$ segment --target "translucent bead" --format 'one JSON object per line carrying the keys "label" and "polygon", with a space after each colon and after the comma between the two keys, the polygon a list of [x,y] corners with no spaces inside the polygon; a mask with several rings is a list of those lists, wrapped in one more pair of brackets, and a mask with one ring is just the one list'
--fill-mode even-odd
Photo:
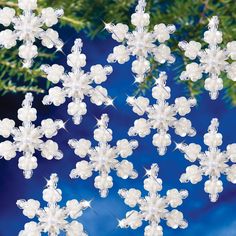
{"label": "translucent bead", "polygon": [[161,23],[162,24],[155,25],[154,30],[155,35],[157,39],[160,43],[162,43],[170,39],[169,29],[165,24]]}
{"label": "translucent bead", "polygon": [[33,222],[26,223],[24,227],[24,230],[20,231],[19,236],[29,236],[27,235],[34,236],[41,236],[41,233],[39,228],[37,224],[38,223],[31,221]]}
{"label": "translucent bead", "polygon": [[11,134],[14,127],[15,127],[15,123],[14,120],[13,120],[6,118],[2,119],[4,120],[0,120],[0,135],[4,137],[4,138],[8,138]]}
{"label": "translucent bead", "polygon": [[13,31],[6,29],[8,30],[1,31],[0,34],[0,45],[1,45],[7,49],[9,49],[15,46],[16,46],[16,37],[13,33]]}
{"label": "translucent bead", "polygon": [[42,12],[41,12],[43,20],[47,27],[51,27],[56,24],[58,23],[58,17],[57,13],[53,8],[50,7],[42,9]]}
{"label": "translucent bead", "polygon": [[7,25],[8,27],[11,23],[15,15],[15,10],[11,8],[7,7],[3,7],[5,8],[0,9],[0,24],[1,24],[6,27]]}
{"label": "translucent bead", "polygon": [[[236,81],[236,62],[233,62],[227,69],[227,74],[230,80],[231,79],[232,81]],[[236,61],[236,58],[235,59]]]}
{"label": "translucent bead", "polygon": [[0,158],[2,158],[2,157],[6,160],[10,160],[16,156],[16,148],[12,142],[8,141],[3,141],[5,142],[1,142],[0,145]]}
{"label": "translucent bead", "polygon": [[200,170],[198,166],[194,165],[192,165],[186,168],[186,173],[181,175],[180,179],[180,183],[181,181],[182,183],[190,181],[193,184],[195,184],[201,181],[202,179],[202,175]]}
{"label": "translucent bead", "polygon": [[18,0],[18,5],[20,9],[27,11],[31,10],[35,10],[37,7],[37,0]]}
{"label": "translucent bead", "polygon": [[214,45],[222,43],[223,39],[222,34],[222,32],[218,31],[214,31],[208,30],[210,31],[206,31],[204,34],[204,41],[209,44],[212,45]]}
{"label": "translucent bead", "polygon": [[139,27],[145,27],[149,25],[150,21],[150,17],[148,13],[138,12],[137,12],[131,15],[131,22],[134,26]]}
{"label": "translucent bead", "polygon": [[229,42],[227,45],[227,50],[232,60],[236,60],[236,41],[231,41],[233,42]]}

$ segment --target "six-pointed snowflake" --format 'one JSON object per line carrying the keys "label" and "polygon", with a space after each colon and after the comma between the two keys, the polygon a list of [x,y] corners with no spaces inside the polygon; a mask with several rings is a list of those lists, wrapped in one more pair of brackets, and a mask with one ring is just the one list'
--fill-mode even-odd
{"label": "six-pointed snowflake", "polygon": [[125,159],[132,154],[134,149],[138,148],[138,142],[134,140],[130,141],[124,139],[117,141],[116,146],[112,147],[108,144],[112,139],[112,130],[108,128],[109,118],[107,114],[103,114],[101,118],[97,123],[97,128],[94,132],[94,139],[98,142],[98,146],[94,148],[91,147],[91,142],[85,139],[75,140],[69,140],[69,144],[71,148],[75,149],[75,154],[84,159],[88,155],[90,161],[85,161],[85,160],[77,162],[76,168],[71,171],[70,176],[72,178],[80,178],[84,180],[92,176],[93,172],[94,171],[98,172],[98,176],[96,176],[94,183],[95,188],[99,189],[101,197],[106,197],[108,194],[108,189],[112,188],[113,184],[113,178],[109,175],[112,170],[114,170],[117,172],[117,176],[124,179],[131,178],[135,178],[139,175],[137,173],[133,168],[133,164],[126,160],[119,161],[118,158],[119,156]]}
{"label": "six-pointed snowflake", "polygon": [[[64,73],[64,67],[56,64],[52,65],[53,66],[44,65],[40,68],[47,74],[47,79],[55,84],[61,82],[63,87],[56,86],[49,89],[49,94],[44,97],[43,102],[44,105],[54,104],[55,106],[59,106],[64,103],[65,103],[66,97],[71,98],[72,102],[69,103],[67,111],[69,115],[73,116],[73,120],[75,124],[80,124],[83,114],[84,116],[87,112],[86,104],[83,101],[86,95],[89,97],[91,102],[99,106],[103,104],[107,105],[113,105],[113,101],[108,95],[107,90],[103,87],[98,84],[100,84],[107,80],[107,75],[112,74],[112,66],[107,66],[103,67],[99,64],[95,65],[90,68],[90,72],[86,73],[84,71],[82,68],[86,65],[86,56],[81,52],[83,44],[81,39],[76,39],[73,47],[72,48],[72,53],[67,56],[67,63],[72,69],[72,71],[68,73]],[[96,87],[93,87],[93,83],[97,85]]]}
{"label": "six-pointed snowflake", "polygon": [[183,117],[179,119],[176,118],[176,115],[184,116],[190,112],[192,107],[196,104],[196,100],[191,98],[192,99],[187,99],[184,97],[180,97],[175,99],[175,104],[170,105],[165,101],[171,97],[170,91],[171,92],[170,88],[166,86],[167,77],[165,72],[161,72],[159,77],[156,81],[156,83],[152,90],[152,97],[157,100],[155,105],[151,105],[149,99],[141,96],[137,97],[127,97],[127,103],[133,107],[133,111],[140,116],[147,115],[147,119],[143,118],[138,119],[134,122],[134,126],[130,128],[128,133],[130,136],[139,135],[140,137],[144,137],[150,134],[151,129],[155,129],[157,133],[153,137],[153,145],[156,146],[159,153],[159,155],[165,155],[167,147],[171,144],[171,138],[168,132],[169,128],[174,128],[176,134],[182,136],[180,137],[185,137],[186,135],[193,136],[196,134],[195,130],[192,128],[191,121]]}
{"label": "six-pointed snowflake", "polygon": [[[175,29],[175,25],[166,25],[162,23],[154,26],[154,31],[150,32],[149,33],[148,29],[150,22],[150,15],[147,13],[145,13],[146,1],[144,0],[139,0],[138,4],[136,8],[136,12],[132,15],[131,22],[135,27],[134,32],[129,32],[129,28],[127,25],[120,23],[114,25],[110,23],[105,25],[105,28],[112,34],[112,38],[118,42],[123,44],[118,46],[114,47],[113,52],[108,57],[108,62],[111,63],[118,62],[120,65],[130,60],[130,56],[135,56],[136,58],[132,65],[132,71],[136,76],[135,82],[139,83],[143,82],[145,78],[145,74],[150,70],[150,62],[148,61],[148,57],[153,56],[156,62],[163,64],[166,62],[172,63],[176,60],[171,54],[170,48],[163,43],[170,39],[170,34],[174,33]],[[157,40],[160,43],[157,46]]]}
{"label": "six-pointed snowflake", "polygon": [[[18,6],[23,12],[21,15],[17,16],[15,11],[13,8],[5,7],[2,9],[0,9],[0,22],[3,26],[7,27],[12,25],[12,29],[7,29],[0,32],[0,46],[8,49],[13,47],[17,45],[17,40],[22,41],[22,45],[19,48],[19,57],[23,59],[23,63],[25,67],[31,67],[33,60],[33,58],[37,56],[38,52],[37,47],[35,44],[36,39],[40,40],[43,46],[50,48],[56,47],[58,49],[62,49],[63,43],[59,38],[58,34],[54,29],[49,28],[58,23],[58,18],[63,15],[63,10],[55,10],[51,7],[42,9],[41,13],[38,17],[33,11],[37,9],[37,0],[18,0]],[[46,31],[45,28],[48,28]]]}
{"label": "six-pointed snowflake", "polygon": [[236,144],[231,144],[227,146],[226,151],[221,151],[218,147],[222,145],[222,135],[218,131],[219,121],[215,118],[211,120],[211,124],[208,129],[208,133],[204,134],[204,144],[208,146],[208,150],[204,152],[201,151],[201,146],[197,144],[193,143],[188,145],[183,143],[177,144],[177,148],[185,154],[184,157],[191,162],[199,162],[199,165],[192,165],[186,168],[186,172],[181,176],[180,180],[183,184],[190,181],[193,185],[201,181],[203,176],[207,176],[210,178],[205,182],[205,186],[204,191],[209,194],[210,199],[213,203],[217,201],[219,193],[223,191],[223,183],[219,178],[223,175],[227,175],[227,180],[235,184],[236,184],[236,164],[230,165],[230,161],[236,163]]}
{"label": "six-pointed snowflake", "polygon": [[210,28],[204,33],[204,40],[209,46],[205,49],[201,49],[202,45],[198,42],[193,41],[187,42],[180,42],[179,47],[185,51],[185,56],[192,60],[198,59],[195,62],[191,63],[186,66],[186,71],[182,72],[180,79],[183,80],[189,79],[194,82],[195,82],[202,78],[203,74],[207,74],[207,78],[205,81],[205,89],[209,92],[211,99],[217,99],[219,91],[223,89],[223,81],[221,77],[222,72],[226,72],[230,80],[236,81],[236,62],[232,62],[230,65],[229,59],[236,60],[236,41],[228,42],[226,49],[220,49],[219,44],[223,42],[223,37],[222,32],[218,31],[219,20],[217,16],[215,16],[210,19],[208,27]]}
{"label": "six-pointed snowflake", "polygon": [[153,164],[146,174],[148,177],[144,181],[144,189],[148,192],[148,196],[141,197],[141,191],[133,188],[128,190],[124,189],[119,190],[119,194],[125,200],[124,203],[132,208],[134,208],[138,206],[139,210],[134,210],[127,212],[125,219],[119,221],[119,227],[124,228],[129,227],[133,229],[136,229],[142,225],[142,221],[147,221],[149,225],[145,227],[144,236],[163,236],[163,230],[160,224],[161,220],[166,220],[168,226],[174,229],[181,228],[185,228],[189,225],[183,218],[183,213],[175,209],[170,211],[169,208],[175,208],[182,205],[183,200],[188,196],[188,192],[185,190],[178,191],[177,189],[168,190],[166,196],[162,197],[159,193],[162,189],[162,180],[156,177],[159,169],[157,164]]}
{"label": "six-pointed snowflake", "polygon": [[62,120],[58,120],[54,121],[51,119],[46,119],[41,121],[41,126],[36,127],[32,122],[37,119],[37,110],[34,108],[32,108],[33,97],[31,93],[27,93],[20,109],[18,111],[18,119],[23,122],[19,128],[15,127],[15,123],[13,120],[6,118],[0,121],[0,136],[7,138],[12,137],[13,141],[8,140],[0,143],[0,158],[4,158],[5,160],[9,160],[15,157],[17,151],[24,154],[19,158],[18,167],[23,170],[24,176],[28,179],[32,177],[33,169],[37,169],[37,159],[34,155],[36,150],[41,151],[41,156],[49,160],[56,159],[61,159],[63,156],[62,152],[58,149],[58,144],[50,139],[44,142],[42,139],[43,137],[50,138],[57,135],[58,130],[64,127],[64,124]]}
{"label": "six-pointed snowflake", "polygon": [[[84,210],[90,206],[90,202],[83,200],[79,202],[75,199],[66,202],[66,207],[61,208],[58,204],[62,199],[62,191],[57,188],[58,179],[57,174],[52,174],[47,182],[47,185],[43,192],[43,201],[47,202],[47,206],[43,208],[40,208],[40,202],[36,200],[32,199],[27,200],[18,200],[16,204],[19,208],[23,210],[23,214],[30,219],[33,219],[37,217],[39,222],[31,221],[24,226],[24,230],[20,231],[19,236],[40,236],[43,232],[50,236],[54,236],[61,235],[62,232],[66,232],[66,236],[86,236],[88,235],[84,232],[83,225],[75,220],[82,215]],[[67,219],[70,217],[73,221],[69,222]]]}

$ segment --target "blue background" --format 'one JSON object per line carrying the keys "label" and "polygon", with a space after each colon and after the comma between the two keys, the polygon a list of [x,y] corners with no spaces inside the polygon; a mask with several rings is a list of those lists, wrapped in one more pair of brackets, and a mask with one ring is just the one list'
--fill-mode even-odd
{"label": "blue background", "polygon": [[[210,203],[208,196],[204,191],[204,181],[196,185],[179,183],[179,177],[191,163],[185,160],[182,154],[174,150],[175,146],[173,142],[165,156],[160,157],[152,144],[152,135],[143,139],[138,137],[139,146],[130,158],[139,174],[138,178],[134,180],[124,180],[117,178],[114,172],[110,173],[114,179],[114,185],[106,199],[101,199],[93,184],[96,173],[92,177],[85,181],[79,179],[71,180],[68,175],[75,166],[76,162],[80,160],[69,147],[67,143],[69,139],[74,138],[78,139],[83,138],[92,140],[94,145],[93,132],[96,123],[95,117],[99,118],[104,113],[108,113],[110,117],[109,125],[113,130],[113,140],[111,144],[115,145],[117,139],[128,138],[127,131],[138,117],[126,103],[127,95],[132,95],[135,90],[133,75],[131,73],[131,62],[121,65],[113,64],[114,72],[103,85],[109,92],[110,96],[115,98],[115,107],[97,107],[93,105],[86,99],[88,113],[84,117],[81,125],[75,126],[66,112],[68,101],[60,107],[42,106],[42,95],[35,96],[34,106],[38,111],[38,118],[37,125],[43,119],[47,118],[62,119],[67,122],[66,127],[67,131],[61,130],[55,138],[64,154],[64,158],[59,161],[48,161],[38,156],[38,167],[34,172],[32,179],[28,180],[23,179],[22,171],[17,168],[18,157],[10,161],[0,160],[0,236],[15,236],[24,226],[30,220],[25,217],[15,204],[18,199],[27,199],[31,198],[40,200],[43,207],[45,203],[42,200],[42,191],[46,183],[44,178],[49,178],[51,173],[57,173],[60,179],[59,187],[63,192],[62,207],[68,199],[92,200],[92,208],[85,211],[83,216],[78,219],[83,223],[86,231],[91,236],[142,236],[145,224],[136,231],[117,228],[118,219],[122,219],[130,209],[117,194],[119,188],[129,188],[134,187],[143,191],[143,197],[147,193],[143,190],[144,168],[149,168],[152,163],[158,163],[160,169],[159,176],[163,181],[163,195],[170,188],[186,189],[189,191],[189,196],[179,208],[189,223],[189,227],[184,230],[180,229],[174,230],[167,227],[163,220],[164,236],[195,236],[199,235],[208,236],[236,236],[236,186],[227,182],[223,175],[224,189],[217,203]],[[202,138],[208,127],[212,118],[217,117],[220,122],[220,132],[224,135],[222,150],[229,144],[236,142],[235,129],[236,131],[235,109],[228,106],[223,100],[223,91],[217,101],[210,101],[207,91],[198,98],[198,104],[187,117],[191,120],[198,133],[195,137],[182,139],[174,134],[171,129],[172,140],[177,142],[186,141],[186,143],[195,142],[206,148],[203,143]],[[62,39],[66,42],[64,49],[65,55],[59,54],[55,63],[66,65],[66,57],[76,37],[81,37],[84,42],[83,52],[87,54],[87,61],[86,72],[94,64],[106,65],[106,58],[116,43],[109,38],[105,39],[88,40],[82,33],[78,34],[71,29],[67,28],[66,33],[62,34]],[[0,119],[7,117],[15,120],[19,126],[21,124],[17,120],[17,110],[21,105],[23,95],[7,95],[0,98],[0,104],[1,110]],[[170,67],[163,67],[169,76],[167,84],[172,88],[171,104],[176,97],[186,95],[184,84],[178,84],[174,81],[175,73]],[[150,98],[150,90],[146,95]]]}

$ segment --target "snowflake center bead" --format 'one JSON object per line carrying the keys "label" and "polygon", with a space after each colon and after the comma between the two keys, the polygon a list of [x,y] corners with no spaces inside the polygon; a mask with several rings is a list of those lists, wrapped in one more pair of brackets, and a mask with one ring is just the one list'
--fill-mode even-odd
{"label": "snowflake center bead", "polygon": [[67,223],[68,222],[64,220],[68,217],[67,216],[63,210],[58,206],[52,206],[48,207],[45,207],[41,215],[40,213],[39,221],[41,226],[44,230],[44,231],[49,233],[50,236],[58,235],[59,234],[61,230],[65,229],[65,227]]}
{"label": "snowflake center bead", "polygon": [[135,56],[147,57],[148,55],[148,53],[152,52],[152,50],[155,46],[153,43],[154,41],[151,34],[148,33],[144,31],[140,31],[142,32],[135,32],[131,34],[129,34],[127,42],[128,47],[131,52],[132,55]]}
{"label": "snowflake center bead", "polygon": [[21,126],[17,132],[15,134],[14,139],[16,143],[20,150],[25,152],[29,151],[30,152],[34,152],[35,149],[39,147],[39,146],[42,142],[41,138],[42,136],[39,130],[40,129],[35,128],[34,126],[24,127]]}
{"label": "snowflake center bead", "polygon": [[165,209],[167,206],[164,200],[164,199],[159,196],[154,196],[150,197],[145,197],[145,199],[142,204],[141,202],[140,209],[142,211],[146,221],[154,221],[158,223],[160,222],[160,215],[168,211]]}
{"label": "snowflake center bead", "polygon": [[27,14],[19,17],[17,21],[16,21],[14,25],[14,29],[16,30],[16,33],[20,40],[22,40],[26,42],[29,41],[33,43],[38,36],[39,38],[40,33],[44,30],[40,27],[42,26],[41,22],[39,22],[38,17],[37,17],[33,14]]}
{"label": "snowflake center bead", "polygon": [[70,73],[70,77],[66,78],[66,79],[63,84],[63,87],[64,85],[66,91],[68,92],[69,96],[83,99],[84,98],[84,94],[92,87],[88,84],[92,82],[87,78],[87,75],[82,72],[78,73]]}
{"label": "snowflake center bead", "polygon": [[103,171],[105,171],[109,173],[111,168],[115,166],[113,165],[117,163],[117,161],[115,158],[114,152],[113,151],[108,144],[108,146],[104,145],[106,146],[97,147],[96,149],[96,153],[94,153],[94,155],[91,159],[96,167],[96,169],[102,172]]}
{"label": "snowflake center bead", "polygon": [[156,104],[149,110],[148,117],[153,125],[153,128],[158,129],[163,129],[168,130],[169,126],[172,126],[173,121],[177,120],[176,119],[174,116],[176,115],[175,111],[166,103],[162,103],[164,104],[160,104],[156,105]]}
{"label": "snowflake center bead", "polygon": [[226,56],[224,51],[219,48],[209,48],[211,49],[207,49],[201,53],[200,54],[200,61],[203,65],[203,67],[205,70],[205,71],[209,73],[218,75],[223,69],[224,71],[225,66],[228,64],[226,60],[227,60],[227,56]]}
{"label": "snowflake center bead", "polygon": [[207,151],[203,157],[202,159],[201,157],[200,163],[206,174],[210,176],[215,176],[220,177],[221,173],[224,173],[225,169],[227,166],[225,163],[227,162],[220,150],[210,150],[212,151]]}

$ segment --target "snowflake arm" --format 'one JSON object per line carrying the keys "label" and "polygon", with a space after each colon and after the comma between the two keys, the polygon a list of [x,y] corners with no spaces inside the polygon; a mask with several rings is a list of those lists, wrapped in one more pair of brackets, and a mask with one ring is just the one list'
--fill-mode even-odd
{"label": "snowflake arm", "polygon": [[[60,235],[61,232],[66,232],[66,236],[86,236],[88,235],[84,232],[83,225],[75,220],[82,215],[84,210],[90,207],[90,202],[83,200],[79,202],[75,199],[66,202],[66,207],[61,208],[58,204],[62,199],[62,191],[57,188],[58,179],[57,174],[52,174],[47,182],[47,185],[43,192],[43,199],[47,204],[47,206],[43,208],[40,208],[40,202],[32,199],[26,200],[18,200],[16,204],[19,208],[23,210],[23,214],[30,219],[38,218],[39,222],[31,221],[24,226],[24,230],[20,231],[19,236],[39,236],[43,233],[47,233],[47,235],[51,236],[55,236]],[[72,220],[70,223],[66,218],[71,218]]]}
{"label": "snowflake arm", "polygon": [[138,176],[137,172],[133,169],[133,164],[126,160],[119,161],[118,157],[125,159],[132,154],[134,149],[138,148],[138,142],[134,140],[130,141],[124,139],[117,141],[116,146],[112,147],[108,144],[112,139],[112,130],[108,128],[109,118],[107,114],[103,114],[100,120],[97,121],[97,127],[94,132],[94,138],[99,144],[94,148],[91,147],[91,142],[85,139],[75,140],[69,140],[68,144],[80,158],[85,158],[87,155],[89,159],[88,161],[84,160],[77,162],[76,168],[71,171],[70,176],[72,178],[80,178],[84,180],[92,176],[93,172],[98,172],[98,176],[96,176],[94,182],[95,188],[99,189],[101,197],[106,197],[108,194],[108,189],[112,188],[113,184],[113,179],[110,175],[111,170],[115,170],[118,177],[125,179],[130,178],[135,178]]}
{"label": "snowflake arm", "polygon": [[166,196],[162,197],[159,193],[162,189],[162,180],[156,177],[159,169],[157,164],[152,164],[151,169],[146,172],[147,177],[144,181],[144,188],[148,193],[148,195],[144,197],[141,197],[141,192],[138,190],[133,188],[128,190],[124,189],[119,190],[119,194],[124,200],[125,204],[132,208],[138,208],[140,211],[134,210],[127,212],[126,217],[119,222],[119,227],[124,228],[131,227],[129,228],[136,229],[141,226],[143,221],[149,222],[145,229],[144,236],[163,236],[163,230],[160,224],[161,220],[166,220],[167,225],[174,229],[181,228],[185,228],[189,225],[183,218],[183,213],[175,209],[170,211],[168,208],[176,208],[182,204],[184,199],[188,196],[188,192],[185,190],[178,191],[177,189],[168,190]]}
{"label": "snowflake arm", "polygon": [[[0,158],[4,158],[5,160],[9,160],[15,157],[18,151],[24,155],[19,158],[18,167],[23,170],[24,177],[28,179],[33,175],[33,170],[37,168],[37,159],[34,155],[36,150],[41,152],[41,156],[49,160],[56,159],[61,159],[63,156],[62,152],[58,149],[58,144],[50,139],[57,134],[60,129],[64,127],[64,124],[62,120],[58,120],[54,121],[51,119],[46,119],[41,121],[41,126],[36,127],[33,123],[37,118],[37,110],[34,108],[32,108],[33,96],[31,93],[27,93],[21,107],[18,111],[18,118],[23,124],[19,127],[15,127],[15,123],[13,120],[6,118],[0,121],[0,135],[3,137],[8,139],[12,136],[12,141],[8,140],[0,143]],[[50,140],[44,141],[42,139],[44,136]]]}
{"label": "snowflake arm", "polygon": [[132,64],[132,71],[135,75],[135,82],[140,83],[144,81],[146,73],[150,70],[150,63],[148,59],[151,55],[157,62],[163,64],[166,62],[173,63],[175,59],[171,53],[170,48],[163,43],[169,39],[171,34],[175,32],[175,25],[170,25],[166,26],[166,25],[162,23],[154,26],[154,31],[149,32],[148,29],[150,22],[150,15],[147,13],[145,13],[146,1],[144,0],[139,0],[138,4],[136,8],[136,12],[132,15],[131,22],[135,29],[131,32],[129,32],[129,28],[126,24],[119,23],[115,25],[110,23],[109,24],[105,24],[105,28],[112,34],[112,38],[118,42],[123,44],[118,46],[114,47],[113,52],[109,55],[107,59],[109,63],[119,62],[120,65],[130,60],[131,55],[132,56],[136,57]]}
{"label": "snowflake arm", "polygon": [[184,158],[193,163],[197,162],[198,164],[194,164],[188,167],[187,168],[185,173],[181,175],[180,180],[182,183],[191,182],[192,184],[196,184],[202,180],[203,176],[207,176],[210,178],[205,183],[205,192],[209,194],[211,202],[216,202],[220,193],[223,191],[223,183],[220,179],[221,175],[226,175],[228,181],[236,184],[236,165],[234,164],[230,167],[230,161],[234,163],[236,162],[236,144],[232,144],[228,145],[226,151],[221,151],[218,147],[222,145],[222,135],[218,132],[218,128],[219,124],[218,119],[214,118],[211,122],[211,124],[208,129],[208,133],[204,134],[204,144],[208,146],[208,151],[203,152],[200,145],[192,143],[188,145],[184,143],[177,144],[177,149],[184,153]]}
{"label": "snowflake arm", "polygon": [[215,16],[210,19],[208,26],[209,29],[204,33],[204,42],[208,44],[208,48],[202,49],[202,45],[198,42],[193,41],[187,42],[180,42],[179,47],[184,51],[184,55],[191,60],[194,60],[194,62],[187,64],[186,69],[180,76],[180,80],[190,80],[195,82],[202,78],[205,73],[207,77],[205,81],[205,89],[209,92],[211,99],[215,100],[218,97],[219,91],[223,89],[223,81],[221,77],[222,72],[226,72],[230,80],[236,81],[236,62],[233,62],[230,64],[229,60],[236,60],[236,41],[228,42],[226,49],[222,49],[219,45],[223,42],[222,32],[218,30],[219,21],[217,16]]}
{"label": "snowflake arm", "polygon": [[[165,72],[162,72],[157,80],[155,85],[152,90],[152,97],[157,100],[156,104],[151,105],[149,99],[141,96],[137,97],[127,97],[127,103],[133,107],[133,112],[140,116],[145,116],[146,114],[147,118],[142,118],[138,119],[134,122],[134,126],[130,128],[128,133],[131,137],[137,135],[141,137],[145,137],[151,133],[151,129],[155,129],[157,133],[153,137],[153,145],[156,146],[159,153],[159,155],[165,155],[167,148],[171,143],[171,138],[168,132],[169,128],[173,128],[176,134],[184,138],[186,135],[193,136],[196,134],[195,130],[192,128],[191,121],[183,117],[191,111],[191,107],[196,106],[196,100],[192,98],[188,99],[184,97],[180,97],[175,99],[175,103],[172,105],[170,105],[165,101],[170,98],[171,94],[170,88],[166,86],[167,77]],[[177,119],[176,115],[178,115],[182,118]]]}
{"label": "snowflake arm", "polygon": [[[19,48],[19,57],[23,59],[23,65],[28,68],[32,66],[33,60],[38,54],[38,49],[35,43],[37,39],[41,42],[42,46],[46,47],[50,49],[56,47],[58,51],[62,48],[63,42],[59,38],[58,32],[50,28],[54,25],[58,23],[58,19],[63,15],[63,10],[55,10],[51,7],[42,9],[41,14],[37,16],[34,12],[37,8],[37,0],[18,0],[18,6],[23,12],[21,15],[17,16],[15,11],[13,8],[5,7],[2,9],[0,9],[0,23],[5,27],[12,26],[13,29],[7,29],[0,32],[0,46],[9,49],[17,45],[17,41],[22,41],[22,44]],[[49,28],[46,31],[45,28]]]}
{"label": "snowflake arm", "polygon": [[47,65],[43,65],[41,68],[46,74],[48,80],[55,84],[61,83],[63,87],[56,86],[49,89],[49,94],[44,97],[43,102],[44,105],[48,105],[52,104],[56,106],[60,106],[61,104],[65,103],[67,97],[73,99],[68,105],[68,114],[72,116],[75,124],[80,124],[82,120],[82,116],[87,113],[87,108],[84,99],[87,96],[94,105],[100,106],[104,104],[108,106],[113,104],[113,100],[109,97],[106,89],[100,85],[107,80],[107,76],[112,73],[112,66],[107,66],[103,67],[99,64],[95,65],[90,68],[90,72],[86,73],[84,71],[82,68],[86,65],[86,56],[82,52],[82,48],[83,44],[81,39],[76,39],[71,53],[67,57],[67,63],[70,68],[71,66],[71,72],[65,73],[64,67],[59,65],[55,64],[51,66]]}

